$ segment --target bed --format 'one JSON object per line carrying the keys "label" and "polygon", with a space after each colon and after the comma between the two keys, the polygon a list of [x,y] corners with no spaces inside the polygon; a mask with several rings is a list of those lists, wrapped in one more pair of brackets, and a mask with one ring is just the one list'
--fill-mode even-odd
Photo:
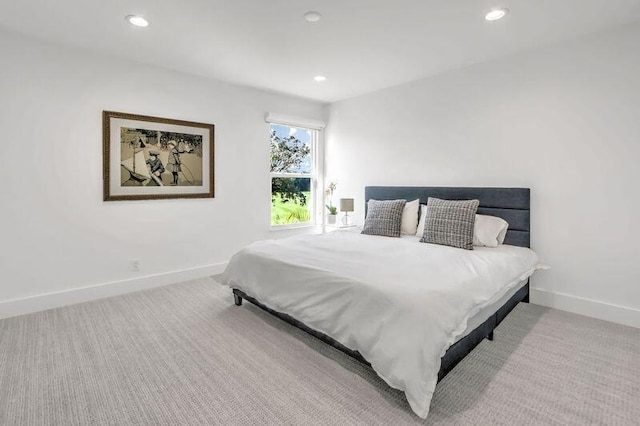
{"label": "bed", "polygon": [[419,199],[425,205],[429,197],[456,200],[479,199],[478,213],[501,217],[509,223],[504,245],[494,248],[480,247],[470,251],[418,242],[418,237],[391,238],[363,235],[353,229],[314,236],[305,236],[254,243],[233,256],[222,278],[223,284],[232,287],[236,306],[246,300],[298,327],[371,367],[391,386],[404,391],[411,408],[420,418],[426,418],[435,385],[484,339],[493,339],[493,330],[517,304],[529,301],[529,276],[542,266],[536,254],[530,250],[530,190],[522,188],[372,187],[365,187],[365,200]]}

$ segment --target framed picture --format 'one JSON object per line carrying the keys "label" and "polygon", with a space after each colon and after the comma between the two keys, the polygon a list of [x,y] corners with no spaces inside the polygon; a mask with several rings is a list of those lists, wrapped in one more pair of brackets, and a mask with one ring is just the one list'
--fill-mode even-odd
{"label": "framed picture", "polygon": [[201,123],[108,111],[103,111],[103,157],[104,201],[186,198],[214,198],[214,125]]}

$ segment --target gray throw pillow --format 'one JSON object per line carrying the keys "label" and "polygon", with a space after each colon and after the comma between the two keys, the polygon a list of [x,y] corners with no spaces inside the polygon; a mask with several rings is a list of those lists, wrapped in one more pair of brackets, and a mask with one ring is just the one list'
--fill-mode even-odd
{"label": "gray throw pillow", "polygon": [[421,242],[437,244],[450,246],[469,250],[473,250],[473,238],[476,212],[479,204],[479,200],[465,200],[461,201],[447,200],[443,200],[429,197],[426,210],[424,233]]}
{"label": "gray throw pillow", "polygon": [[369,200],[365,222],[361,234],[375,235],[393,237],[400,237],[401,233],[402,214],[407,200],[387,200],[383,201],[375,200]]}

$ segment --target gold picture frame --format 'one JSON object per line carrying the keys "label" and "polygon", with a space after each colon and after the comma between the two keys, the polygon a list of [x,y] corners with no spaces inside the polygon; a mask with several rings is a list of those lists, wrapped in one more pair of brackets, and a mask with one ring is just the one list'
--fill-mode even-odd
{"label": "gold picture frame", "polygon": [[103,201],[174,199],[179,198],[214,198],[214,170],[215,126],[211,124],[141,115],[110,111],[103,111]]}

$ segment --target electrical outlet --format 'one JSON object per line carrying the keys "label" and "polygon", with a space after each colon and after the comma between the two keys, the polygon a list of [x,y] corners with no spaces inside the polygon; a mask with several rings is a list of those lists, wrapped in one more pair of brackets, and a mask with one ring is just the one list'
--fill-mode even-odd
{"label": "electrical outlet", "polygon": [[130,262],[129,267],[130,265],[130,270],[133,272],[139,272],[140,268],[140,259],[131,259]]}

